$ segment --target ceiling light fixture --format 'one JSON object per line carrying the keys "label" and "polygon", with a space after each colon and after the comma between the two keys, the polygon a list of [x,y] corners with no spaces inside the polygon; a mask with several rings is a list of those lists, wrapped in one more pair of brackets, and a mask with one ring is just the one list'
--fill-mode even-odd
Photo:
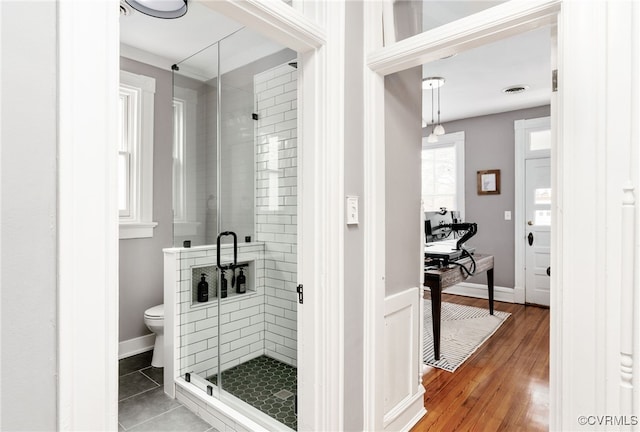
{"label": "ceiling light fixture", "polygon": [[170,19],[178,18],[186,14],[187,10],[187,0],[125,0],[127,4],[136,10],[144,14],[157,18]]}
{"label": "ceiling light fixture", "polygon": [[131,14],[131,10],[129,6],[123,1],[125,0],[121,0],[120,3],[120,16],[127,16]]}
{"label": "ceiling light fixture", "polygon": [[[432,125],[433,127],[431,132],[427,138],[427,142],[434,143],[438,141],[437,135],[438,136],[445,134],[445,130],[441,123],[440,118],[440,88],[445,84],[445,79],[441,77],[429,77],[423,79],[422,86],[424,90],[431,90],[432,106]],[[434,88],[437,89],[438,97],[437,107],[438,117],[438,121],[436,125],[434,118]]]}

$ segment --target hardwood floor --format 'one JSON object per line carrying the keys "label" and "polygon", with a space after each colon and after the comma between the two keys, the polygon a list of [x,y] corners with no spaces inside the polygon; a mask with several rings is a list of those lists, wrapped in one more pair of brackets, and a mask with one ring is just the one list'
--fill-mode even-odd
{"label": "hardwood floor", "polygon": [[[494,309],[512,314],[491,338],[486,342],[461,366],[453,373],[432,367],[422,378],[426,390],[424,402],[427,413],[411,431],[415,432],[438,431],[548,431],[549,399],[549,309],[497,302]],[[443,301],[487,308],[487,300],[443,294]]]}

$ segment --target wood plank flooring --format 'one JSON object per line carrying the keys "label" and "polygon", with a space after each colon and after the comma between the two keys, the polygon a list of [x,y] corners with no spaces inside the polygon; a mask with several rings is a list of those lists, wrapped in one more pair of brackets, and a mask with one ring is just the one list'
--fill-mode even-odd
{"label": "wood plank flooring", "polygon": [[[512,314],[496,333],[453,373],[431,367],[422,379],[425,389],[424,403],[427,413],[411,432],[439,431],[548,431],[549,399],[549,309],[497,302],[494,309]],[[443,294],[443,301],[480,307],[488,307],[486,300]]]}

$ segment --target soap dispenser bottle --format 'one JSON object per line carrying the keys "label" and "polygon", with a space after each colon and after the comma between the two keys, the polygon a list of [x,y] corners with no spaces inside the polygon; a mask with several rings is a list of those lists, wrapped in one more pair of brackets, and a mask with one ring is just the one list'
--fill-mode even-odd
{"label": "soap dispenser bottle", "polygon": [[239,275],[237,276],[236,283],[236,292],[240,294],[242,294],[246,293],[246,277],[243,272],[243,268],[239,268]]}
{"label": "soap dispenser bottle", "polygon": [[199,302],[206,302],[208,301],[208,297],[209,287],[208,283],[206,280],[206,275],[207,274],[203,273],[201,275],[201,279],[198,285],[197,296],[198,303]]}
{"label": "soap dispenser bottle", "polygon": [[222,298],[226,298],[227,296],[227,279],[226,279],[224,270],[221,270],[221,282],[220,297]]}

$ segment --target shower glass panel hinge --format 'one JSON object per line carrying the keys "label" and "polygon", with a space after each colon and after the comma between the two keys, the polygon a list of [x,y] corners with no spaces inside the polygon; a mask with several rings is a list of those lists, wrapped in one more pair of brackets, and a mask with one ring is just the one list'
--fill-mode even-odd
{"label": "shower glass panel hinge", "polygon": [[190,373],[186,372],[188,373],[185,373],[185,380],[186,382],[190,382],[191,381],[191,377]]}
{"label": "shower glass panel hinge", "polygon": [[300,304],[303,304],[303,285],[301,284],[299,284],[296,289],[296,290],[298,294],[298,299]]}
{"label": "shower glass panel hinge", "polygon": [[207,393],[209,396],[213,396],[213,387],[209,385],[207,385]]}
{"label": "shower glass panel hinge", "polygon": [[552,71],[552,92],[557,92],[558,88],[558,70],[556,69]]}

